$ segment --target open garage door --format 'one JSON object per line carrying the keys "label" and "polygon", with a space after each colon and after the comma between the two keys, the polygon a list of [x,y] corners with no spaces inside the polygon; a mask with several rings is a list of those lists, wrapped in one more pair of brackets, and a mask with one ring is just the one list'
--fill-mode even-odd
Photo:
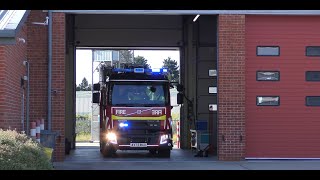
{"label": "open garage door", "polygon": [[75,15],[75,40],[77,46],[94,47],[100,47],[104,46],[111,47],[124,47],[122,46],[131,47],[178,47],[182,45],[182,16],[157,16],[135,15]]}
{"label": "open garage door", "polygon": [[[319,119],[320,115],[319,107],[320,103],[320,86],[319,82],[320,72],[319,60],[320,42],[320,18],[315,16],[246,16],[246,23],[246,94],[246,158],[320,158],[320,123]],[[307,46],[319,46],[317,47],[309,47]]]}

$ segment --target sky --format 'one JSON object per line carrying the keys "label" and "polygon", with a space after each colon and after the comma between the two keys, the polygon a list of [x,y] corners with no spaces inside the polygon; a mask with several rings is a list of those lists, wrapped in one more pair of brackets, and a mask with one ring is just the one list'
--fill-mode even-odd
{"label": "sky", "polygon": [[[144,58],[148,60],[148,64],[150,64],[152,68],[161,68],[163,64],[163,60],[168,58],[169,57],[172,59],[177,61],[178,66],[180,66],[180,52],[177,50],[136,50],[135,49],[134,54],[135,57],[139,56],[143,56]],[[76,83],[77,85],[81,83],[84,76],[88,80],[89,84],[91,84],[92,74],[92,54],[91,50],[78,49],[77,51],[76,49]],[[94,76],[93,83],[97,83],[99,81],[98,78],[98,73],[96,72],[95,71]],[[94,65],[93,70],[99,64],[95,62]]]}

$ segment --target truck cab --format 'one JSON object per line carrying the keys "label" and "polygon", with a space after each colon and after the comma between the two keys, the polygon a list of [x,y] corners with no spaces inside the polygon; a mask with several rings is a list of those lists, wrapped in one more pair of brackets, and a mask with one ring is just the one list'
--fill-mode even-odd
{"label": "truck cab", "polygon": [[148,69],[136,67],[121,69],[102,66],[100,69],[100,81],[99,85],[95,85],[95,91],[94,103],[99,103],[100,109],[100,150],[103,155],[107,157],[113,156],[117,150],[149,150],[151,154],[156,154],[162,157],[169,157],[173,146],[172,139],[172,126],[170,96],[170,83],[166,75],[167,69]]}

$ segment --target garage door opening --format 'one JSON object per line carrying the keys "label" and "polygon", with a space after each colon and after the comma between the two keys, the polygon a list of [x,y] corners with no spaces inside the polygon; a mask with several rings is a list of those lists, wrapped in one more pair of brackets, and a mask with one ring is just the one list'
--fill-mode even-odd
{"label": "garage door opening", "polygon": [[[66,16],[67,26],[67,61],[69,70],[74,68],[74,71],[68,71],[66,86],[79,85],[84,77],[80,77],[80,81],[76,83],[75,80],[79,70],[75,68],[81,63],[76,56],[76,51],[95,50],[106,50],[113,51],[108,55],[112,58],[117,56],[116,51],[122,50],[128,54],[132,53],[134,58],[144,59],[138,56],[145,57],[152,68],[162,67],[162,60],[167,59],[176,60],[179,67],[179,80],[184,86],[184,93],[192,103],[189,103],[185,100],[181,107],[176,105],[176,88],[172,89],[171,94],[171,103],[173,106],[173,129],[180,133],[173,137],[175,146],[173,147],[183,150],[191,151],[191,134],[190,130],[195,128],[189,122],[200,122],[206,124],[205,131],[212,136],[203,138],[212,144],[213,150],[210,155],[216,156],[217,152],[217,112],[215,108],[210,109],[207,105],[217,106],[217,80],[216,71],[217,67],[216,30],[217,20],[216,16],[203,16],[194,23],[194,15],[123,15],[101,14],[69,14]],[[69,140],[76,136],[75,130],[76,124],[76,95],[74,95],[74,100],[67,95],[66,106],[71,108],[66,111],[66,116],[71,118],[74,115],[72,122],[66,118],[66,136]],[[90,134],[86,136],[86,142],[93,144],[99,144],[95,135],[93,126],[91,126],[91,122],[98,124],[98,116],[93,116],[92,121],[90,121]],[[99,62],[91,64],[93,58],[92,53],[86,59],[89,63],[86,67],[94,71]],[[179,59],[169,55],[165,55],[164,51],[171,51],[179,53]],[[150,59],[146,54],[157,51],[161,53]],[[151,61],[159,56],[163,57],[157,62],[161,65],[154,65]],[[175,120],[175,116],[181,116],[181,122]],[[92,83],[92,79],[88,76],[88,86]],[[89,109],[93,112],[94,107],[90,104]],[[66,90],[71,95],[71,87]],[[191,156],[196,154],[192,153],[187,154]],[[68,82],[75,82],[70,85]],[[145,50],[145,54],[140,53]],[[73,141],[75,147],[76,140]]]}
{"label": "garage door opening", "polygon": [[148,49],[133,49],[103,48],[78,48],[76,51],[76,79],[77,83],[76,90],[76,146],[99,146],[100,122],[99,104],[92,103],[92,91],[93,93],[92,84],[99,83],[99,66],[103,63],[116,68],[123,68],[127,64],[142,65],[153,69],[162,68],[167,68],[170,73],[169,78],[171,82],[175,82],[170,90],[171,114],[172,118],[173,142],[174,148],[180,148],[180,106],[176,103],[177,96],[176,83],[179,83],[180,73],[180,52],[178,48],[163,49],[159,48],[158,49],[152,48],[152,50]]}

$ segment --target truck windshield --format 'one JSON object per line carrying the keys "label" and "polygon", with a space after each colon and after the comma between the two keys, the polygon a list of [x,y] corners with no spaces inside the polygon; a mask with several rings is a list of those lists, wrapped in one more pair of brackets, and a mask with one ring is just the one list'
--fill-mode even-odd
{"label": "truck windshield", "polygon": [[167,86],[164,82],[113,82],[110,87],[109,101],[111,105],[120,106],[164,106],[169,103],[168,96],[169,94]]}

